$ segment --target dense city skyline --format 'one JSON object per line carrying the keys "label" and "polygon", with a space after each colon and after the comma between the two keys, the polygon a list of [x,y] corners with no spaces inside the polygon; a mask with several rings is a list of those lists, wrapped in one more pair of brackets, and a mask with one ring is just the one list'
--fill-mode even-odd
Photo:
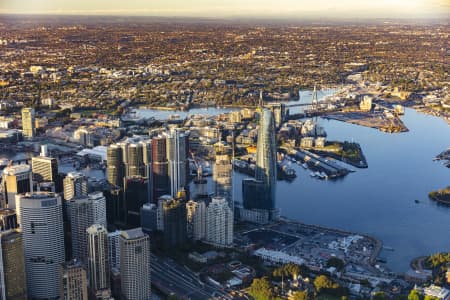
{"label": "dense city skyline", "polygon": [[0,300],[39,299],[70,299],[148,300],[152,299],[283,300],[365,299],[378,300],[450,300],[450,253],[448,236],[450,204],[450,87],[448,63],[450,27],[447,0],[325,1],[287,0],[209,1],[205,0],[131,1],[0,0]]}
{"label": "dense city skyline", "polygon": [[360,19],[369,18],[449,18],[450,4],[447,0],[435,0],[431,1],[419,0],[372,1],[368,0],[363,1],[349,0],[340,1],[320,0],[312,2],[307,0],[283,0],[279,1],[261,0],[239,1],[235,0],[224,2],[206,0],[184,1],[179,0],[161,1],[153,1],[149,2],[141,0],[129,2],[115,0],[109,1],[106,6],[104,1],[63,1],[35,0],[31,1],[19,0],[8,0],[0,2],[0,14],[34,14],[79,15],[110,15],[195,17],[218,18],[240,18],[244,17],[293,19],[298,18],[320,18],[331,19],[354,18]]}

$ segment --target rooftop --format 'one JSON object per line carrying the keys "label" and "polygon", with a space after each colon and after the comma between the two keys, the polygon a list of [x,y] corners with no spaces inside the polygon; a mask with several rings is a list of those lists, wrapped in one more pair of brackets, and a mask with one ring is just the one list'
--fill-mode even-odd
{"label": "rooftop", "polygon": [[7,167],[3,170],[3,174],[6,175],[13,176],[11,175],[16,175],[29,172],[31,171],[31,167],[29,165],[23,164],[19,164],[21,165],[14,165]]}
{"label": "rooftop", "polygon": [[128,240],[132,239],[136,239],[144,237],[145,235],[142,230],[142,228],[133,228],[135,229],[125,230],[121,232],[121,236]]}

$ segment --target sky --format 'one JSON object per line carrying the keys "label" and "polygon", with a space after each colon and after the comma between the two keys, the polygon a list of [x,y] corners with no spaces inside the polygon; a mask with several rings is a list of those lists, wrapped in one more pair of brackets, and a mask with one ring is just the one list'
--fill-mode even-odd
{"label": "sky", "polygon": [[49,14],[90,15],[171,16],[221,18],[255,17],[264,18],[338,18],[443,18],[450,18],[450,0],[127,0],[0,0],[0,14]]}

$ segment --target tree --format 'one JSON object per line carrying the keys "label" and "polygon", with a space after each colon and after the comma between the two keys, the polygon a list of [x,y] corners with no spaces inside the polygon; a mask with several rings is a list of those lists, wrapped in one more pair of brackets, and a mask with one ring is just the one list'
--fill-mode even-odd
{"label": "tree", "polygon": [[426,295],[424,299],[425,300],[439,300],[439,298],[432,296]]}
{"label": "tree", "polygon": [[266,300],[273,299],[274,297],[274,293],[272,284],[270,282],[267,277],[263,277],[259,279],[258,278],[254,279],[248,291],[251,296],[257,300]]}
{"label": "tree", "polygon": [[280,277],[284,276],[286,277],[291,276],[293,280],[296,280],[298,276],[298,275],[303,273],[303,271],[300,266],[297,265],[292,263],[288,263],[290,264],[286,264],[274,270],[272,274],[273,274],[274,277]]}
{"label": "tree", "polygon": [[411,291],[408,296],[408,300],[422,300],[423,298],[422,294],[420,293],[415,289],[411,290]]}
{"label": "tree", "polygon": [[324,275],[321,275],[317,277],[316,278],[314,281],[314,285],[318,293],[319,291],[319,293],[324,289],[329,289],[333,288],[333,283],[328,277]]}
{"label": "tree", "polygon": [[341,270],[345,265],[344,261],[336,257],[331,257],[327,262],[326,266],[329,267],[334,267],[338,270]]}
{"label": "tree", "polygon": [[309,295],[307,291],[297,291],[295,292],[294,292],[290,298],[290,299],[295,300],[308,300],[310,299]]}

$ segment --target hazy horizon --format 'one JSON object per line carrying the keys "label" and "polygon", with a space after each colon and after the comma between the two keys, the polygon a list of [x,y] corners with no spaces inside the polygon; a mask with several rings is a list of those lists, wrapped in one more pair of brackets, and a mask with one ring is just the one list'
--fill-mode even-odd
{"label": "hazy horizon", "polygon": [[226,3],[215,0],[192,0],[188,2],[180,0],[154,1],[150,4],[145,0],[137,0],[130,2],[115,0],[81,0],[75,1],[53,0],[3,0],[0,4],[0,14],[79,15],[132,16],[179,17],[221,18],[225,19],[246,18],[277,19],[314,18],[335,19],[346,19],[350,18],[361,19],[386,19],[425,18],[429,19],[438,18],[450,18],[450,0],[381,0],[377,1],[367,0],[342,0],[338,2],[331,0],[280,0],[276,1],[270,0],[249,0],[245,1],[231,0]]}

